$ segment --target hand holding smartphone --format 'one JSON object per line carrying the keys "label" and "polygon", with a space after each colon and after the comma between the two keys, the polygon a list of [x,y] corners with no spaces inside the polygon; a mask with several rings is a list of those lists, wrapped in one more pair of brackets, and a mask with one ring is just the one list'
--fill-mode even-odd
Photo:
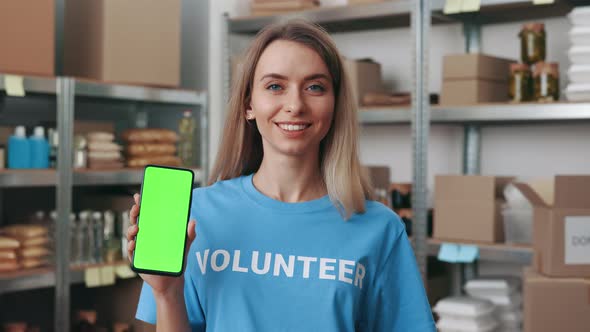
{"label": "hand holding smartphone", "polygon": [[132,257],[132,269],[138,273],[171,276],[179,276],[183,274],[186,258],[187,228],[192,197],[192,189],[194,181],[194,173],[188,169],[149,165],[145,167],[140,199],[141,212],[137,217],[137,226],[139,231],[135,232],[130,228],[128,235],[129,241],[135,233],[134,251]]}

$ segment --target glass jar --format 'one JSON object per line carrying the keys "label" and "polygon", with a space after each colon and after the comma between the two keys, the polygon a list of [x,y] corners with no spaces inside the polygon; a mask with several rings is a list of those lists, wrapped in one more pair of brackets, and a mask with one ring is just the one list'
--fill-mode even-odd
{"label": "glass jar", "polygon": [[531,65],[537,62],[545,60],[546,54],[546,35],[543,23],[528,23],[523,25],[522,29],[519,35],[521,42],[521,58],[522,62]]}
{"label": "glass jar", "polygon": [[559,100],[559,74],[558,63],[550,63],[540,62],[535,65],[533,73],[534,85],[534,99],[541,102],[550,102]]}
{"label": "glass jar", "polygon": [[529,66],[525,64],[518,63],[514,63],[510,65],[510,68],[509,95],[512,102],[518,102],[531,101],[533,98],[533,85],[532,74]]}

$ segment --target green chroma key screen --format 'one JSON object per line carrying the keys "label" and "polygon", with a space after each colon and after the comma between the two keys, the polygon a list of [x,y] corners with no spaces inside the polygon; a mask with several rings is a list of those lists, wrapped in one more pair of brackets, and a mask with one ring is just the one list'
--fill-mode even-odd
{"label": "green chroma key screen", "polygon": [[140,213],[138,219],[139,232],[136,237],[136,246],[133,258],[133,268],[139,272],[172,275],[181,275],[184,262],[184,249],[191,202],[194,173],[190,170],[149,165],[145,169],[141,192]]}

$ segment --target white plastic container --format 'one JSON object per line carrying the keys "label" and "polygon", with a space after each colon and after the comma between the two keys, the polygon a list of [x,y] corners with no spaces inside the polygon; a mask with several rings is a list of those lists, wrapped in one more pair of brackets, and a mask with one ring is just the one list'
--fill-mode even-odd
{"label": "white plastic container", "polygon": [[437,302],[437,303],[433,309],[439,316],[454,319],[471,319],[475,320],[480,319],[485,319],[488,317],[493,317],[495,309],[494,304],[490,301],[482,299],[478,299],[464,296],[452,297],[445,298]]}
{"label": "white plastic container", "polygon": [[532,243],[532,233],[533,213],[531,209],[518,209],[506,208],[501,211],[503,217],[505,236],[505,243],[513,243],[528,244]]}
{"label": "white plastic container", "polygon": [[590,84],[569,84],[565,90],[565,94],[568,101],[577,102],[590,101]]}
{"label": "white plastic container", "polygon": [[518,292],[521,287],[521,278],[510,276],[493,276],[491,277],[474,279],[468,281],[465,285],[465,290],[470,296],[474,297],[497,296],[509,296]]}
{"label": "white plastic container", "polygon": [[578,26],[590,26],[590,6],[587,6],[583,7],[577,7],[572,10],[568,16],[572,24]]}
{"label": "white plastic container", "polygon": [[495,332],[499,325],[500,325],[498,321],[492,318],[489,318],[484,321],[477,322],[468,320],[459,320],[450,318],[442,317],[437,323],[437,327],[440,332]]}
{"label": "white plastic container", "polygon": [[570,40],[573,46],[590,46],[590,26],[574,26],[569,32],[569,34]]}
{"label": "white plastic container", "polygon": [[590,46],[574,46],[569,49],[568,55],[569,59],[573,66],[574,65],[590,65]]}
{"label": "white plastic container", "polygon": [[569,68],[568,72],[568,76],[569,80],[572,84],[590,84],[590,65],[573,65]]}

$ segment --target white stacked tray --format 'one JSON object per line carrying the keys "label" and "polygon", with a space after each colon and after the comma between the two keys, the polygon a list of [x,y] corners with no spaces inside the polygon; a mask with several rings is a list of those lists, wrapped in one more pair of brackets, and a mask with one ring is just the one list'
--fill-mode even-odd
{"label": "white stacked tray", "polygon": [[475,279],[468,282],[465,286],[465,290],[471,297],[491,301],[495,306],[495,313],[500,325],[497,331],[502,332],[518,332],[522,331],[522,326],[523,318],[522,307],[523,299],[521,291],[521,279],[514,277],[486,277],[488,278]]}
{"label": "white stacked tray", "polygon": [[437,323],[437,327],[440,332],[494,332],[500,326],[495,314],[495,306],[491,301],[467,297],[449,297],[439,301],[433,309],[438,314],[439,318]]}
{"label": "white stacked tray", "polygon": [[570,101],[590,101],[590,6],[585,7],[575,7],[569,15],[569,17],[572,27],[569,33],[569,37],[571,42],[571,47],[568,53],[571,65],[568,71],[569,82],[565,92],[566,97]]}

